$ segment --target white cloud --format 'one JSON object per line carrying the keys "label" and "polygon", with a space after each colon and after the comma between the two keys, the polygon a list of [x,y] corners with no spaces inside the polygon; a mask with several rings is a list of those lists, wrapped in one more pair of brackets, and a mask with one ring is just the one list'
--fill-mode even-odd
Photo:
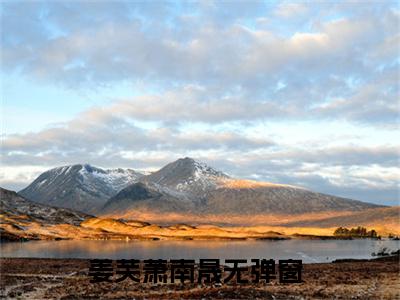
{"label": "white cloud", "polygon": [[[398,125],[399,63],[398,12],[391,3],[303,3],[228,2],[175,3],[103,2],[32,2],[20,7],[21,3],[6,3],[2,9],[2,24],[7,34],[2,35],[1,51],[4,75],[24,76],[39,85],[43,82],[63,89],[86,91],[105,85],[111,89],[122,82],[137,86],[142,83],[145,88],[131,96],[115,99],[106,105],[88,108],[67,121],[28,133],[21,132],[3,137],[2,164],[7,168],[17,168],[19,173],[2,175],[1,182],[18,182],[27,181],[34,167],[87,162],[106,167],[119,166],[145,168],[155,168],[181,156],[195,156],[239,176],[301,184],[324,191],[337,192],[341,187],[351,195],[369,196],[361,191],[370,191],[373,196],[381,189],[392,200],[396,187],[394,165],[398,156],[394,133]],[[52,98],[43,101],[58,101]],[[6,99],[17,102],[21,99]]]}

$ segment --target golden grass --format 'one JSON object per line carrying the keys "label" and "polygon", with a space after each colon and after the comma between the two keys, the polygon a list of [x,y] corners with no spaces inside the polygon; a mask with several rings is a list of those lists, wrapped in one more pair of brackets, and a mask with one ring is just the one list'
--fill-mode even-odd
{"label": "golden grass", "polygon": [[[273,238],[289,236],[295,234],[322,236],[332,236],[335,229],[340,226],[348,227],[365,226],[368,230],[375,229],[379,235],[386,236],[390,233],[400,236],[400,223],[397,217],[400,207],[389,207],[356,212],[336,212],[314,213],[299,215],[266,215],[246,216],[232,215],[228,216],[212,215],[160,214],[136,211],[125,216],[127,221],[118,220],[111,217],[101,218],[91,218],[84,221],[78,226],[67,224],[44,224],[18,216],[1,216],[2,222],[0,226],[3,230],[21,237],[87,239],[112,238],[121,239],[125,237],[129,238],[150,239],[154,238],[167,239],[201,239],[224,238],[234,239],[255,238]],[[295,222],[300,222],[298,226],[290,226]],[[308,226],[300,225],[304,221]],[[351,223],[340,223],[344,221]],[[320,225],[324,222],[324,226]]]}
{"label": "golden grass", "polygon": [[338,227],[352,227],[361,226],[376,230],[379,234],[384,235],[391,233],[400,235],[400,207],[385,207],[353,212],[349,211],[332,211],[292,215],[277,214],[241,215],[201,215],[182,213],[159,213],[135,210],[121,215],[113,215],[101,216],[110,218],[121,217],[125,219],[138,219],[144,221],[163,225],[177,223],[184,223],[197,226],[204,225],[215,225],[228,228],[232,230],[233,227],[244,228],[268,228],[271,230],[288,233],[320,234],[325,234],[330,231],[332,233]]}
{"label": "golden grass", "polygon": [[268,226],[282,226],[288,223],[302,221],[320,220],[332,217],[351,215],[353,212],[332,212],[334,211],[327,212],[313,213],[294,215],[275,214],[243,215],[223,215],[203,214],[201,215],[185,213],[161,213],[136,210],[121,214],[109,214],[98,216],[104,218],[113,218],[136,219],[152,223],[157,223],[161,224],[170,223],[187,223],[191,225],[196,224],[210,224],[240,226],[248,225],[249,226],[263,225]]}

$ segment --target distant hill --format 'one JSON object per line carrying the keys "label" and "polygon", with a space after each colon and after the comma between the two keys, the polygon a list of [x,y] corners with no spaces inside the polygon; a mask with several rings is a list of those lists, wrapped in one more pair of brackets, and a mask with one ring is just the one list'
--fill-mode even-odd
{"label": "distant hill", "polygon": [[103,206],[106,201],[122,189],[138,180],[143,175],[133,170],[127,169],[114,169],[106,170],[86,164],[78,164],[76,165],[65,166],[52,169],[43,173],[37,178],[27,187],[19,192],[20,195],[36,202],[59,207],[63,207],[77,210],[88,213],[93,213],[99,208]]}

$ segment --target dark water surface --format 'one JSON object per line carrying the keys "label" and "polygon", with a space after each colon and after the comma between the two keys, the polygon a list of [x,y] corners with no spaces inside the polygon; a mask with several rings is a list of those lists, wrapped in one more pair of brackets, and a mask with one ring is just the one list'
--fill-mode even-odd
{"label": "dark water surface", "polygon": [[54,241],[39,241],[4,243],[0,243],[1,257],[27,257],[50,258],[96,258],[125,259],[145,259],[149,258],[158,259],[176,259],[183,258],[187,259],[212,258],[240,258],[249,259],[254,258],[291,259],[302,259],[304,263],[327,262],[342,258],[371,258],[371,252],[378,252],[385,247],[393,251],[400,248],[400,241],[360,239],[361,240],[305,240],[259,241],[111,241],[82,241],[76,240]]}

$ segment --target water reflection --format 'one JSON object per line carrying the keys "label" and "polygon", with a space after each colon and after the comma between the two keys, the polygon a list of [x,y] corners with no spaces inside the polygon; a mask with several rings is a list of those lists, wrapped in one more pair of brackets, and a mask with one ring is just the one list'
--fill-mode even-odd
{"label": "water reflection", "polygon": [[113,259],[132,258],[140,259],[151,258],[175,259],[182,258],[194,259],[205,258],[245,258],[249,259],[253,258],[294,259],[301,259],[305,262],[325,262],[340,258],[370,258],[372,252],[377,252],[384,247],[393,250],[400,248],[400,242],[391,240],[366,240],[293,240],[271,241],[132,241],[128,242],[122,241],[80,241],[76,240],[64,241],[35,241],[20,243],[1,243],[1,257],[29,257],[52,258],[109,258]]}

